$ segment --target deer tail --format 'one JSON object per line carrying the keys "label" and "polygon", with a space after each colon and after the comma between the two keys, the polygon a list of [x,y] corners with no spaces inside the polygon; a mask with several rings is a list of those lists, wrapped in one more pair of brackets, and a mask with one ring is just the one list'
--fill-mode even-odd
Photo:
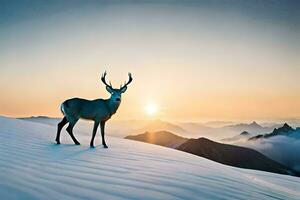
{"label": "deer tail", "polygon": [[63,102],[60,107],[60,109],[63,115],[65,115],[64,104]]}

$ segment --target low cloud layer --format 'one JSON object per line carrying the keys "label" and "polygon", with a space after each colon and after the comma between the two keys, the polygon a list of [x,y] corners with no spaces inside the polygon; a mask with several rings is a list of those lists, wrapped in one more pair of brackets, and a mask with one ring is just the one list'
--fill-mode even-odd
{"label": "low cloud layer", "polygon": [[241,144],[242,145],[256,150],[262,153],[270,158],[287,166],[295,170],[300,171],[300,139],[295,138],[286,136],[278,136],[270,138],[253,141],[249,141],[245,143]]}

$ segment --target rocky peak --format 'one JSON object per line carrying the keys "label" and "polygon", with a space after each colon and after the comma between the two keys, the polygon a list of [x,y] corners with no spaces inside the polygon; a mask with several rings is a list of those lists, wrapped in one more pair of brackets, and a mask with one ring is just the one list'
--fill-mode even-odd
{"label": "rocky peak", "polygon": [[247,135],[250,135],[250,133],[246,131],[243,131],[243,132],[239,134],[245,136]]}
{"label": "rocky peak", "polygon": [[261,128],[261,126],[255,121],[254,121],[248,125],[252,126],[251,127]]}
{"label": "rocky peak", "polygon": [[287,133],[288,133],[292,131],[294,131],[294,129],[286,123],[281,127],[277,128],[278,129],[275,128],[273,132],[276,133],[284,133],[282,132]]}

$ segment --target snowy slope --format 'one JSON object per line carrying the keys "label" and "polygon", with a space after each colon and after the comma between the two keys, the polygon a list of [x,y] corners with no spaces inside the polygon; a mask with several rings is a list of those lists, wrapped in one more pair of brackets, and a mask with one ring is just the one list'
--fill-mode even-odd
{"label": "snowy slope", "polygon": [[[300,178],[252,170],[240,169],[227,166],[196,156],[175,150],[153,145],[117,138],[107,137],[108,149],[98,146],[95,150],[88,147],[90,136],[76,131],[75,135],[83,145],[79,146],[74,146],[66,132],[62,132],[62,145],[54,145],[55,131],[54,127],[27,121],[0,117],[0,199],[65,199],[182,199],[299,199],[300,193]],[[99,134],[96,141],[100,143]]]}

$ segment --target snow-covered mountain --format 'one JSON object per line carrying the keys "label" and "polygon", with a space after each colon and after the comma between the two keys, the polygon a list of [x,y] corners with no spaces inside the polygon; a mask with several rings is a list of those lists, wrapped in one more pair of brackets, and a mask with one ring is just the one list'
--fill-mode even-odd
{"label": "snow-covered mountain", "polygon": [[[66,132],[62,132],[62,145],[57,145],[53,142],[56,134],[55,127],[27,121],[0,117],[0,199],[111,199],[212,199],[299,199],[300,178],[252,170],[241,169],[224,165],[196,156],[168,148],[117,138],[107,137],[108,149],[104,149],[100,145],[93,149],[89,148],[90,135],[84,134],[79,130],[74,133],[82,145],[78,146],[73,144]],[[96,140],[100,144],[99,134]]]}

